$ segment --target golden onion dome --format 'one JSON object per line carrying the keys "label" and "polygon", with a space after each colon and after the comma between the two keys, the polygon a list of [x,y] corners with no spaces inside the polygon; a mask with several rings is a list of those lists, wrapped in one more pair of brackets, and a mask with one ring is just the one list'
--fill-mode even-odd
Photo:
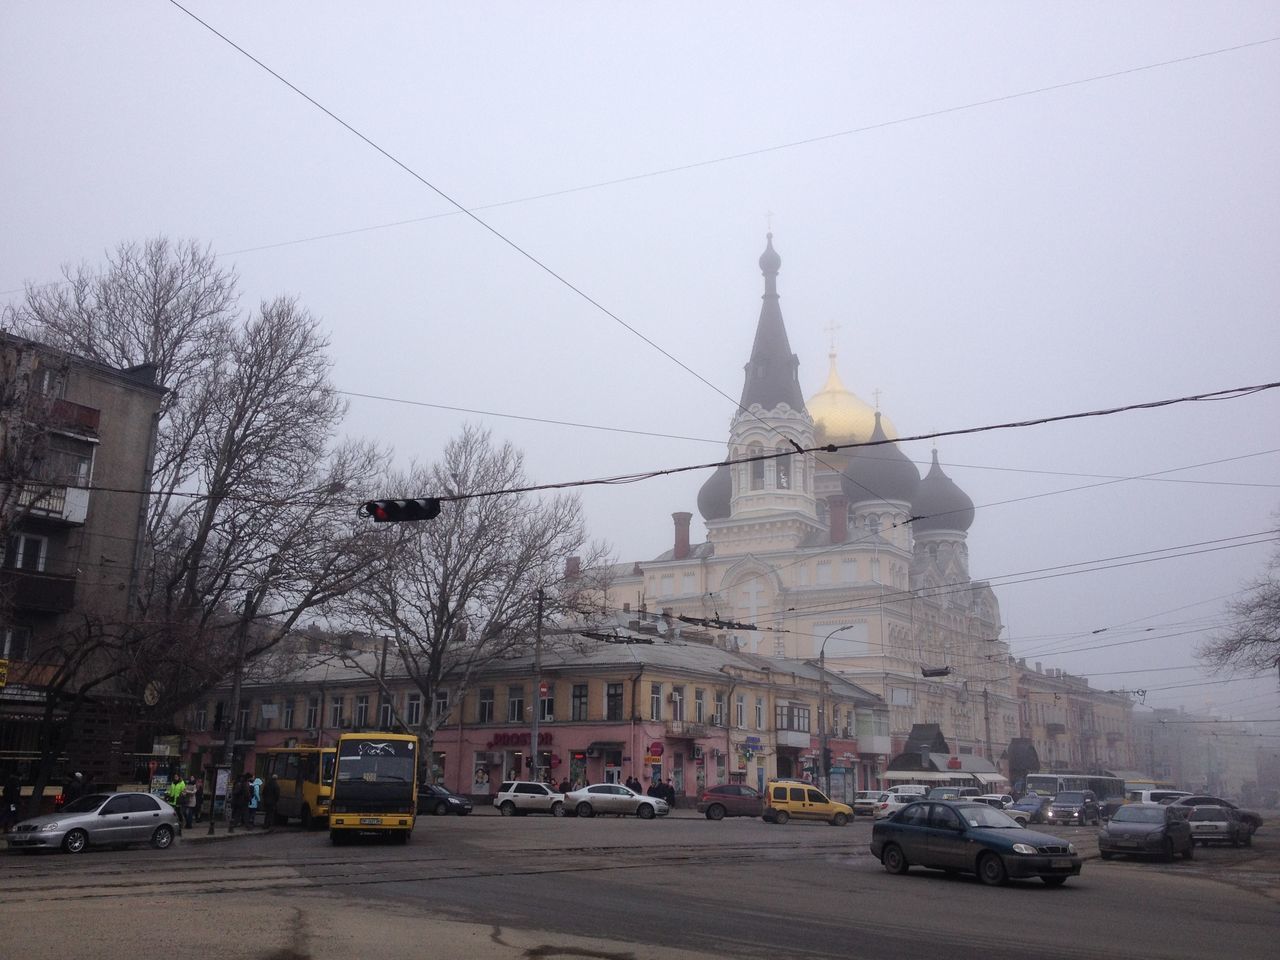
{"label": "golden onion dome", "polygon": [[[839,377],[836,366],[836,355],[833,351],[830,355],[830,369],[826,384],[805,404],[815,423],[815,438],[819,444],[841,444],[865,442],[870,439],[875,428],[876,410],[845,387]],[[897,439],[898,433],[889,419],[881,414],[881,427],[888,439]]]}

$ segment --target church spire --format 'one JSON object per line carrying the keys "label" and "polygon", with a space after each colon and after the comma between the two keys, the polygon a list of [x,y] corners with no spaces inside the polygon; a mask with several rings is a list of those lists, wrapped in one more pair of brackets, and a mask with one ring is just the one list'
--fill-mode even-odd
{"label": "church spire", "polygon": [[745,379],[740,408],[744,410],[757,402],[764,410],[772,410],[784,402],[797,412],[805,409],[798,377],[798,358],[791,350],[779,304],[776,281],[782,260],[772,246],[772,233],[768,233],[766,249],[759,258],[759,265],[765,280],[765,291],[751,356],[745,367]]}

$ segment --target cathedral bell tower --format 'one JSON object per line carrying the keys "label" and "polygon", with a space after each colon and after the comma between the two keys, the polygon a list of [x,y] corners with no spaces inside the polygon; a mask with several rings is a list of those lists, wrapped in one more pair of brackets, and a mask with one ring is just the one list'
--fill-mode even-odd
{"label": "cathedral bell tower", "polygon": [[699,507],[707,523],[708,535],[718,556],[798,548],[807,538],[821,533],[814,495],[814,455],[795,451],[814,446],[814,423],[805,407],[798,376],[799,359],[791,350],[776,291],[781,259],[772,246],[772,233],[758,262],[766,283],[751,356],[745,367],[744,386],[738,410],[730,426],[728,458],[744,462],[718,469],[704,485],[699,497]]}

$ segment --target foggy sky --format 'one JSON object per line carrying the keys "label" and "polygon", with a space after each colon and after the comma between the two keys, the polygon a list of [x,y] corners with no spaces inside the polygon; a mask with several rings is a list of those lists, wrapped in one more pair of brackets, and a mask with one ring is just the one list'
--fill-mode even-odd
{"label": "foggy sky", "polygon": [[[888,413],[904,436],[1062,414],[1280,380],[1280,136],[1280,10],[1274,3],[984,4],[277,4],[192,2],[190,8],[462,205],[488,224],[734,399],[739,395],[763,288],[757,262],[770,223],[782,262],[778,292],[806,397],[824,383],[831,323],[844,384]],[[97,262],[116,243],[163,234],[207,243],[238,271],[246,309],[277,293],[296,294],[329,330],[343,391],[614,428],[590,430],[352,398],[347,431],[393,443],[401,462],[433,459],[468,418],[521,446],[537,481],[575,480],[720,459],[734,406],[164,0],[121,3],[6,3],[0,10],[0,103],[7,136],[0,154],[0,301],[16,300],[24,283],[56,279],[62,262]],[[1227,549],[1063,577],[1053,569],[1275,529],[1280,495],[1280,391],[1251,397],[938,440],[941,461],[979,507],[969,538],[973,577],[994,579],[1013,653],[1092,677],[1096,687],[1148,690],[1146,704],[1276,718],[1276,680],[1168,688],[1213,679],[1189,667],[1196,642],[1223,622],[1223,600],[1263,567],[1269,546]],[[671,545],[671,512],[695,509],[700,473],[584,493],[593,536],[611,541],[620,560],[647,560]],[[904,446],[925,470],[932,444]]]}

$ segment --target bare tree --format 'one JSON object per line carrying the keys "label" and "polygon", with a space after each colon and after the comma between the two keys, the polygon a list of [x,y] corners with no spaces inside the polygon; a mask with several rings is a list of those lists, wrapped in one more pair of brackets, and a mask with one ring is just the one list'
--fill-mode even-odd
{"label": "bare tree", "polygon": [[[436,520],[384,527],[382,533],[387,542],[385,556],[363,590],[347,595],[341,606],[352,626],[387,640],[397,675],[406,676],[422,694],[426,707],[417,731],[424,738],[424,756],[428,756],[436,731],[447,715],[434,710],[437,693],[447,689],[459,700],[476,674],[492,661],[527,651],[538,624],[540,591],[544,618],[552,622],[581,608],[588,582],[564,578],[565,563],[582,552],[587,541],[580,500],[568,494],[538,500],[527,494],[495,493],[528,485],[521,454],[509,442],[496,447],[487,431],[469,426],[447,445],[441,462],[394,477],[388,486],[400,496],[466,497],[446,502]],[[601,567],[602,546],[592,546],[591,567]],[[380,667],[377,671],[384,695],[391,693]]]}
{"label": "bare tree", "polygon": [[1214,666],[1220,668],[1242,668],[1263,671],[1280,670],[1280,547],[1273,552],[1263,573],[1249,585],[1243,595],[1229,604],[1227,610],[1233,622],[1230,627],[1201,648],[1198,655]]}

